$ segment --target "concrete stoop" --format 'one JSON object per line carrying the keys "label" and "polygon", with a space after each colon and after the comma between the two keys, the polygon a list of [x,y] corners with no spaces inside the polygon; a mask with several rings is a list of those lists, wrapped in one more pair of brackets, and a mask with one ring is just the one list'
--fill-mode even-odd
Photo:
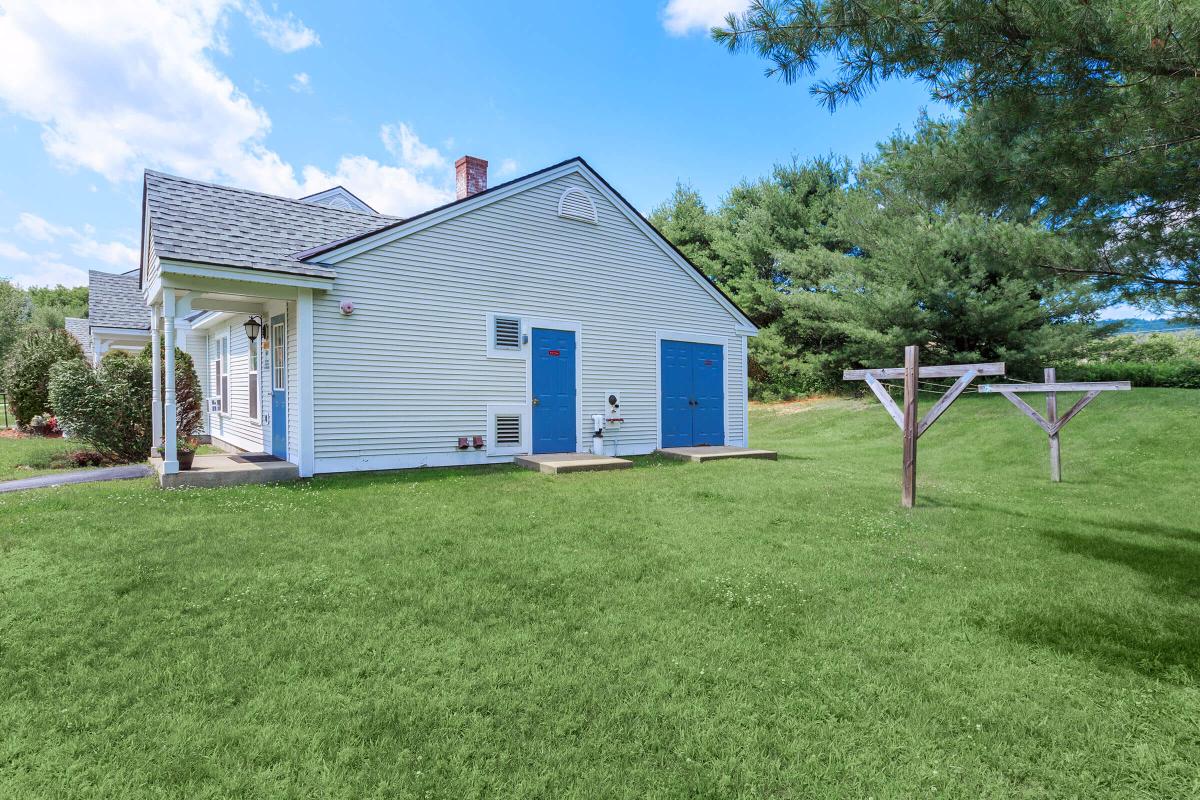
{"label": "concrete stoop", "polygon": [[516,457],[515,462],[518,466],[548,474],[555,474],[588,471],[597,471],[630,468],[634,463],[625,459],[596,455],[588,453],[562,453],[558,454],[528,455]]}
{"label": "concrete stoop", "polygon": [[674,447],[657,449],[656,453],[668,458],[699,463],[715,460],[746,458],[777,460],[778,454],[774,451],[726,446],[696,446],[692,447]]}

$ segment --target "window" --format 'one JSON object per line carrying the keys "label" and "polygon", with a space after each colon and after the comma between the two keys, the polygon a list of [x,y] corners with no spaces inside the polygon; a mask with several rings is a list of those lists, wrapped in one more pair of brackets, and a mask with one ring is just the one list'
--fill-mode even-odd
{"label": "window", "polygon": [[216,383],[215,387],[220,400],[220,413],[228,413],[229,404],[228,383],[228,362],[229,352],[227,336],[223,336],[218,339],[217,358],[215,363]]}
{"label": "window", "polygon": [[275,391],[286,391],[286,344],[284,323],[272,324],[272,386]]}
{"label": "window", "polygon": [[523,358],[522,347],[522,320],[518,316],[495,314],[487,315],[488,334],[487,353],[491,357]]}
{"label": "window", "polygon": [[248,416],[252,419],[257,420],[259,416],[259,390],[258,367],[259,360],[258,349],[258,342],[250,341],[248,348]]}

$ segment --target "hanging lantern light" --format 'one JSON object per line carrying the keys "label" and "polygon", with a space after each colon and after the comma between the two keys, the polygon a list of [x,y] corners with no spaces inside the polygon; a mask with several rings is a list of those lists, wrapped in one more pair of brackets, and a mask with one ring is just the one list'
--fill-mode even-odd
{"label": "hanging lantern light", "polygon": [[243,324],[246,335],[251,343],[256,341],[260,333],[263,326],[261,317],[252,314]]}

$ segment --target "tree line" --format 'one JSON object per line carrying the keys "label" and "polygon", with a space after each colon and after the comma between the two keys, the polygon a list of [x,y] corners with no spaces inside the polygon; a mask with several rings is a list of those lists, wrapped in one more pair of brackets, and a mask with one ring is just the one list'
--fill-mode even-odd
{"label": "tree line", "polygon": [[85,318],[88,312],[88,287],[35,287],[28,289],[21,289],[8,280],[0,278],[0,365],[5,364],[14,345],[31,329],[50,330],[62,330],[66,317]]}
{"label": "tree line", "polygon": [[955,109],[948,119],[922,118],[911,135],[895,135],[858,165],[836,156],[781,164],[768,177],[736,186],[712,209],[686,185],[653,214],[652,221],[747,310],[764,331],[752,344],[752,377],[759,394],[788,394],[833,388],[841,367],[896,360],[903,344],[920,343],[938,361],[1006,360],[1014,375],[1035,377],[1039,368],[1084,353],[1090,339],[1105,331],[1094,324],[1099,309],[1119,300],[1188,320],[1200,315],[1200,4],[1180,1],[1048,0],[1037,3],[999,3],[983,0],[913,3],[894,0],[758,0],[712,33],[719,44],[765,58],[769,73],[790,83],[802,80],[829,58],[837,69],[834,79],[812,82],[809,91],[832,111],[847,102],[867,102],[872,87],[891,77],[906,77],[927,85],[931,97]]}

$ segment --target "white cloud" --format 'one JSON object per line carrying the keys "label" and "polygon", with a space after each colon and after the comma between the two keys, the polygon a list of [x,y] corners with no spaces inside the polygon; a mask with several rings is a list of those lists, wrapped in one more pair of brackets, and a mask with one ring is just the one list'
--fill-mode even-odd
{"label": "white cloud", "polygon": [[329,173],[312,166],[304,167],[301,194],[312,194],[341,184],[382,213],[407,216],[438,206],[453,199],[452,192],[428,182],[409,169],[383,164],[364,156],[345,156],[340,161],[335,172]]}
{"label": "white cloud", "polygon": [[11,278],[13,283],[22,288],[28,288],[36,286],[54,286],[59,284],[69,287],[84,286],[88,284],[87,272],[76,267],[51,260],[40,261],[32,270],[15,273]]}
{"label": "white cloud", "polygon": [[61,284],[69,287],[87,285],[87,272],[83,269],[62,263],[54,253],[47,253],[26,258],[8,259],[0,246],[0,276],[12,281],[16,285],[22,288],[28,288],[32,286],[50,286]]}
{"label": "white cloud", "polygon": [[748,0],[669,0],[663,12],[662,20],[665,30],[673,36],[685,36],[693,32],[707,33],[712,27],[722,26],[729,13],[743,13],[749,5]]}
{"label": "white cloud", "polygon": [[27,261],[32,260],[32,256],[17,246],[7,242],[0,241],[0,260],[19,261]]}
{"label": "white cloud", "polygon": [[[242,9],[256,34],[274,49],[288,53],[319,44],[319,37],[314,31],[306,26],[289,11],[284,16],[272,17],[265,12],[258,0],[246,0]],[[277,11],[277,7],[272,8]]]}
{"label": "white cloud", "polygon": [[299,93],[312,94],[312,90],[310,77],[305,71],[294,74],[292,82],[289,87],[294,92]]}
{"label": "white cloud", "polygon": [[501,177],[512,175],[516,173],[518,169],[518,163],[515,159],[509,158],[505,158],[500,163],[496,171],[496,176]]}
{"label": "white cloud", "polygon": [[41,124],[44,148],[65,169],[89,169],[114,182],[138,180],[144,167],[291,197],[310,193],[318,180],[341,182],[385,213],[408,214],[447,200],[450,175],[425,175],[423,171],[446,167],[438,150],[423,144],[404,122],[385,127],[384,144],[397,155],[398,165],[387,165],[362,155],[344,155],[332,174],[317,166],[294,167],[266,144],[272,120],[212,62],[210,53],[227,51],[222,32],[233,14],[240,12],[270,45],[286,52],[317,43],[319,37],[290,14],[268,14],[256,0],[177,0],[169,4],[146,0],[107,0],[103,3],[80,4],[56,0],[7,0],[0,16],[0,103],[13,113]]}
{"label": "white cloud", "polygon": [[405,166],[420,170],[446,166],[447,162],[444,156],[434,147],[424,144],[407,124],[401,123],[381,125],[380,136],[387,150]]}
{"label": "white cloud", "polygon": [[73,232],[70,228],[54,225],[43,218],[27,212],[20,213],[17,224],[13,227],[15,231],[31,239],[46,242],[51,242],[64,235]]}
{"label": "white cloud", "polygon": [[[138,266],[139,254],[137,249],[127,244],[117,241],[101,242],[94,238],[95,228],[86,224],[82,232],[68,226],[53,224],[41,217],[27,212],[22,212],[13,230],[33,240],[49,243],[64,242],[75,255],[94,262],[98,261],[112,266],[128,269]],[[3,256],[2,242],[0,244],[0,256]],[[45,258],[48,254],[43,254],[38,258]],[[54,258],[58,258],[58,254],[51,254]]]}

